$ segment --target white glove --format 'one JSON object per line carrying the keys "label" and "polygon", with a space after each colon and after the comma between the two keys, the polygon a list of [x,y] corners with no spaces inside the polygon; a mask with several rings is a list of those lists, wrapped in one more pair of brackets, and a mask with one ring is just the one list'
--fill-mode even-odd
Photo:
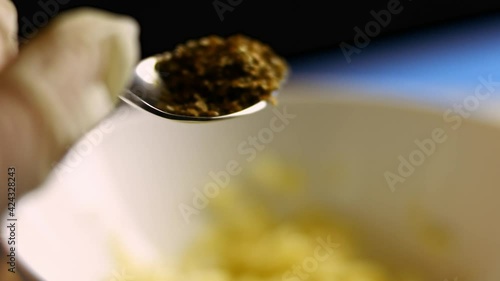
{"label": "white glove", "polygon": [[[30,190],[40,184],[48,174],[53,166],[64,154],[67,148],[113,109],[117,96],[126,86],[139,57],[138,24],[130,18],[88,8],[66,12],[57,17],[34,38],[17,51],[17,15],[13,4],[7,0],[0,0],[0,193],[0,198],[7,197],[7,178],[8,168],[12,166],[16,168],[17,185],[17,196]],[[5,208],[6,202],[2,199],[0,207]]]}

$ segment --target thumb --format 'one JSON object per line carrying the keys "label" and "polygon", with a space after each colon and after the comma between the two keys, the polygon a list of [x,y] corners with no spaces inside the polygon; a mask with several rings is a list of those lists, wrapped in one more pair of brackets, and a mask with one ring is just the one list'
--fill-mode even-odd
{"label": "thumb", "polygon": [[0,0],[0,69],[9,61],[14,57],[17,52],[17,12],[13,3],[9,0]]}
{"label": "thumb", "polygon": [[126,86],[139,54],[137,24],[131,19],[92,9],[81,9],[61,15],[24,48],[16,58],[0,75],[0,175],[7,173],[8,167],[15,166],[22,186],[18,186],[19,192],[24,192],[39,184],[49,172],[54,162],[58,161],[68,147],[112,110],[118,94]]}

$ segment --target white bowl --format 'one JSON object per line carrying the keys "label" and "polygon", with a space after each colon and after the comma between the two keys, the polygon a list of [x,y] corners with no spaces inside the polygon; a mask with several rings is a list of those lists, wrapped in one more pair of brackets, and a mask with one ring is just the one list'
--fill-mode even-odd
{"label": "white bowl", "polygon": [[[275,151],[286,158],[300,161],[311,177],[310,194],[317,204],[325,204],[366,231],[369,243],[381,258],[407,264],[415,264],[432,271],[438,280],[458,278],[487,281],[500,280],[500,224],[494,216],[500,212],[498,201],[500,194],[500,131],[498,126],[482,121],[449,116],[443,120],[445,110],[424,108],[393,101],[357,98],[329,89],[322,89],[300,84],[292,84],[280,95],[280,106],[254,115],[221,122],[192,124],[168,121],[139,110],[124,110],[94,130],[71,151],[41,189],[26,196],[18,204],[17,259],[27,264],[42,280],[103,280],[122,270],[115,262],[110,241],[119,241],[137,260],[148,261],[175,256],[190,238],[202,220],[203,209],[199,207],[200,215],[192,215],[188,224],[179,208],[180,204],[193,205],[194,188],[203,192],[204,185],[211,180],[210,172],[219,173],[242,169],[248,164],[268,151]],[[436,251],[428,231],[436,231],[447,237],[449,247],[444,251]],[[323,171],[329,166],[342,168],[342,177],[330,178]],[[263,147],[262,152],[252,147],[249,138],[254,135]],[[282,119],[284,109],[295,118]],[[236,171],[231,180],[240,174]],[[425,144],[423,149],[416,143]]]}

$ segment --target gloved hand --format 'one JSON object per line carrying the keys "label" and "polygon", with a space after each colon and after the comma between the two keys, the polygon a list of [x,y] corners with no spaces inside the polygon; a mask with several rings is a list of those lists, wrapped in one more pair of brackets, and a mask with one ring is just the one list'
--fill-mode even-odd
{"label": "gloved hand", "polygon": [[139,58],[138,27],[136,22],[130,18],[93,9],[79,9],[61,14],[52,20],[50,24],[19,50],[17,42],[17,14],[14,6],[9,0],[0,0],[0,193],[2,211],[7,205],[7,182],[9,166],[15,168],[16,186],[16,198],[40,184],[63,155],[68,147],[112,110],[118,94],[125,88],[133,69]]}

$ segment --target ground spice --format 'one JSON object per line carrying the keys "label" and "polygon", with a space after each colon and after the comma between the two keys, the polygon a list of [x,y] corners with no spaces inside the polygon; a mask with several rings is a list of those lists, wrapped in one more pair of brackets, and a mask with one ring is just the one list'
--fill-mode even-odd
{"label": "ground spice", "polygon": [[178,46],[171,52],[167,52],[159,56],[156,68],[165,84],[165,91],[158,100],[156,106],[166,111],[180,115],[212,117],[236,112],[255,104],[262,100],[274,102],[272,93],[280,88],[288,73],[288,66],[285,60],[279,56],[268,46],[258,41],[242,35],[234,35],[227,38],[212,35],[196,40],[191,40]]}

